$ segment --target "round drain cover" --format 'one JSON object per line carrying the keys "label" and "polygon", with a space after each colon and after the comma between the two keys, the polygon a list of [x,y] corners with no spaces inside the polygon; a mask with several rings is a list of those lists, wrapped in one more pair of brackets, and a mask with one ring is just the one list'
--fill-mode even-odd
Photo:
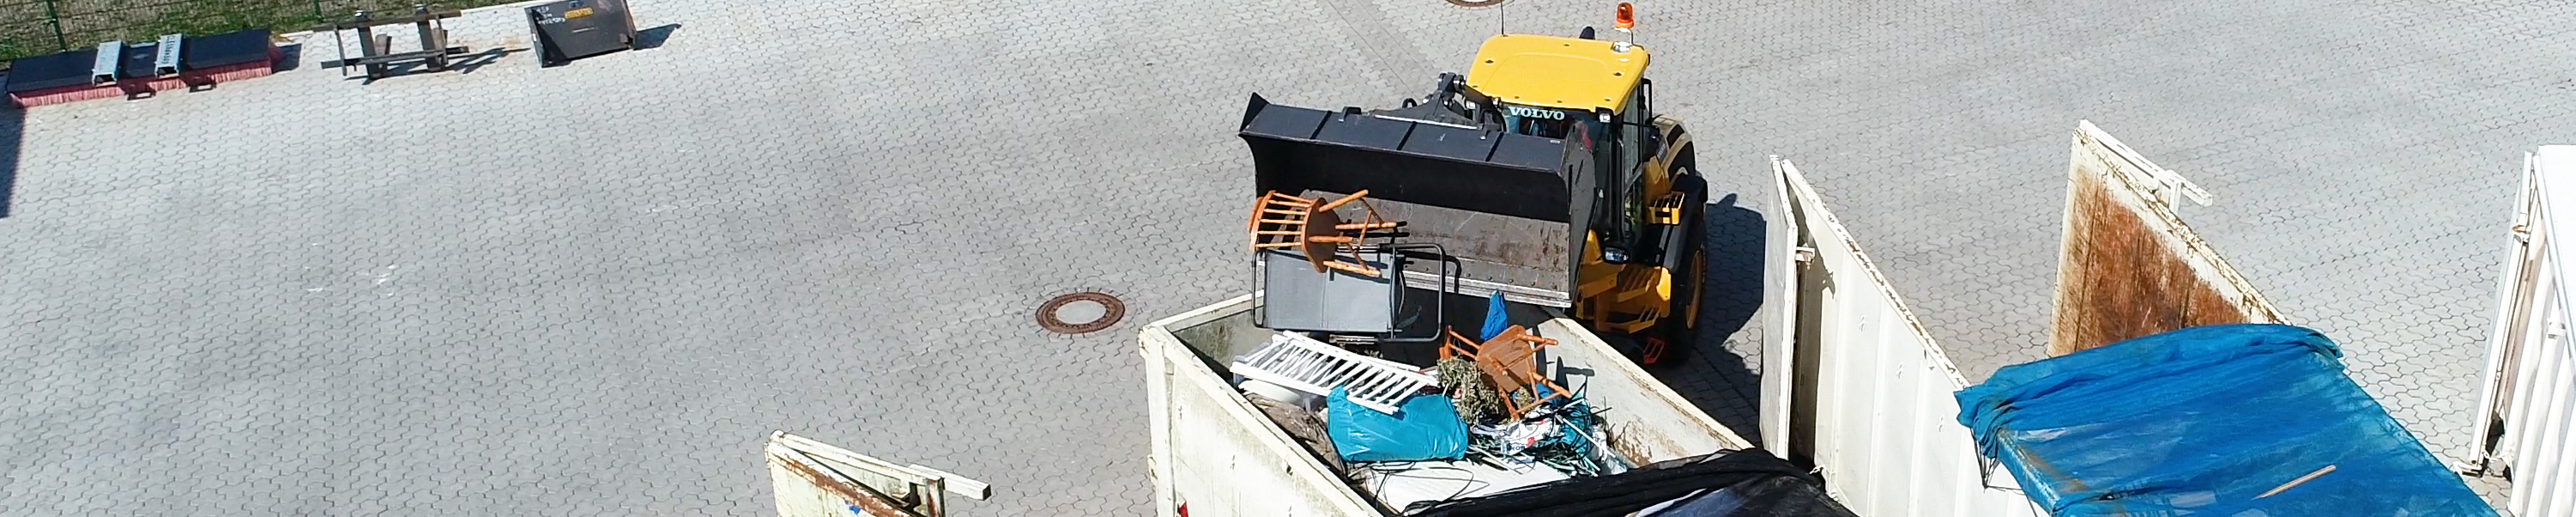
{"label": "round drain cover", "polygon": [[1099,331],[1113,326],[1123,318],[1125,310],[1123,302],[1108,294],[1097,292],[1077,292],[1058,296],[1047,301],[1037,308],[1036,317],[1039,326],[1048,331],[1067,334],[1081,334]]}
{"label": "round drain cover", "polygon": [[1473,8],[1494,6],[1502,4],[1505,0],[1445,0],[1454,5]]}

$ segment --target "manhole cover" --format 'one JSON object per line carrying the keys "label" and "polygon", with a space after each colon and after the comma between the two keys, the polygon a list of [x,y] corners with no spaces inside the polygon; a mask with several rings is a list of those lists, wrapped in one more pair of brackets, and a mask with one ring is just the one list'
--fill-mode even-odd
{"label": "manhole cover", "polygon": [[1099,331],[1114,325],[1122,319],[1125,311],[1123,303],[1114,296],[1097,292],[1078,292],[1058,296],[1047,301],[1037,308],[1036,317],[1039,326],[1048,331],[1067,334],[1081,334]]}
{"label": "manhole cover", "polygon": [[1489,7],[1499,5],[1507,0],[1446,0],[1447,2],[1457,6],[1474,8],[1479,7]]}

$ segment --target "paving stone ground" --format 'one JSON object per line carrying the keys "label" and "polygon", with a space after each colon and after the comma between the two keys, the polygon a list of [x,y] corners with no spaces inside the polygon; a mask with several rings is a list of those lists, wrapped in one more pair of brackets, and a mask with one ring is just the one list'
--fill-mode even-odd
{"label": "paving stone ground", "polygon": [[[1250,162],[1230,132],[1249,92],[1303,106],[1384,105],[1425,92],[1437,71],[1462,69],[1478,41],[1500,29],[1563,34],[1608,20],[1608,4],[1533,1],[1469,11],[1434,0],[975,2],[721,2],[639,2],[638,23],[668,32],[661,47],[537,69],[514,13],[483,10],[452,26],[465,45],[523,49],[478,59],[472,69],[363,83],[338,78],[326,38],[304,38],[299,69],[206,92],[0,112],[0,178],[10,178],[0,243],[0,380],[0,512],[14,515],[295,514],[340,515],[768,515],[757,445],[778,428],[994,483],[995,499],[958,505],[963,515],[1147,514],[1142,396],[1131,341],[1137,323],[1226,298],[1244,287],[1235,251]],[[2055,255],[2068,133],[2086,117],[2219,196],[2183,214],[2292,317],[2346,342],[2356,377],[2445,458],[2462,459],[2519,153],[2541,143],[2576,142],[2566,92],[2576,88],[2568,12],[2537,1],[2082,2],[1704,2],[1640,5],[1662,110],[1690,120],[1715,187],[1739,208],[1716,210],[1717,326],[1735,333],[1667,378],[1749,436],[1758,337],[1758,233],[1772,194],[1763,155],[1796,159],[1972,380],[2040,353]],[[1047,296],[1101,289],[1129,300],[1129,323],[1069,338],[1037,331],[1028,312]]]}

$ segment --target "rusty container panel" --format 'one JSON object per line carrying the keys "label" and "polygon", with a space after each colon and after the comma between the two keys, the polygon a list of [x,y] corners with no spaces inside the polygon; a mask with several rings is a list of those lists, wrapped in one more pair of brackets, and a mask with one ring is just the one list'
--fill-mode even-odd
{"label": "rusty container panel", "polygon": [[921,465],[898,465],[781,431],[773,433],[763,450],[772,478],[772,493],[780,517],[816,517],[861,515],[873,517],[940,517],[946,514],[945,495],[957,495],[980,500],[990,497],[991,487],[987,484]]}
{"label": "rusty container panel", "polygon": [[2074,135],[2060,267],[2048,353],[2055,357],[2124,340],[2194,326],[2235,323],[2279,323],[2281,318],[2271,304],[2175,215],[2170,203],[2174,195],[2193,188],[2169,171],[2157,167],[2086,121]]}

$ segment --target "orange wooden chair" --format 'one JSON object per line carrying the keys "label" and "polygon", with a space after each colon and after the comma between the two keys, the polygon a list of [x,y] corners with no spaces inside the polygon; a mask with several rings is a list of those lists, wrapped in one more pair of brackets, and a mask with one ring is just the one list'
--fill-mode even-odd
{"label": "orange wooden chair", "polygon": [[[1247,228],[1252,236],[1252,250],[1288,249],[1301,252],[1317,271],[1335,270],[1380,279],[1384,272],[1355,257],[1361,242],[1370,232],[1396,228],[1400,223],[1383,221],[1363,199],[1368,191],[1363,190],[1333,200],[1307,199],[1269,191],[1256,200]],[[1360,222],[1345,222],[1334,210],[1357,201],[1365,214]]]}
{"label": "orange wooden chair", "polygon": [[[1450,330],[1450,342],[1440,349],[1440,358],[1470,357],[1488,381],[1500,394],[1506,409],[1514,419],[1522,418],[1530,411],[1551,400],[1570,399],[1571,391],[1549,379],[1539,371],[1537,353],[1542,348],[1557,344],[1556,340],[1537,336],[1524,327],[1514,325],[1480,344]],[[1521,403],[1513,394],[1539,386],[1548,387],[1549,395],[1539,398],[1532,389],[1529,402]]]}

